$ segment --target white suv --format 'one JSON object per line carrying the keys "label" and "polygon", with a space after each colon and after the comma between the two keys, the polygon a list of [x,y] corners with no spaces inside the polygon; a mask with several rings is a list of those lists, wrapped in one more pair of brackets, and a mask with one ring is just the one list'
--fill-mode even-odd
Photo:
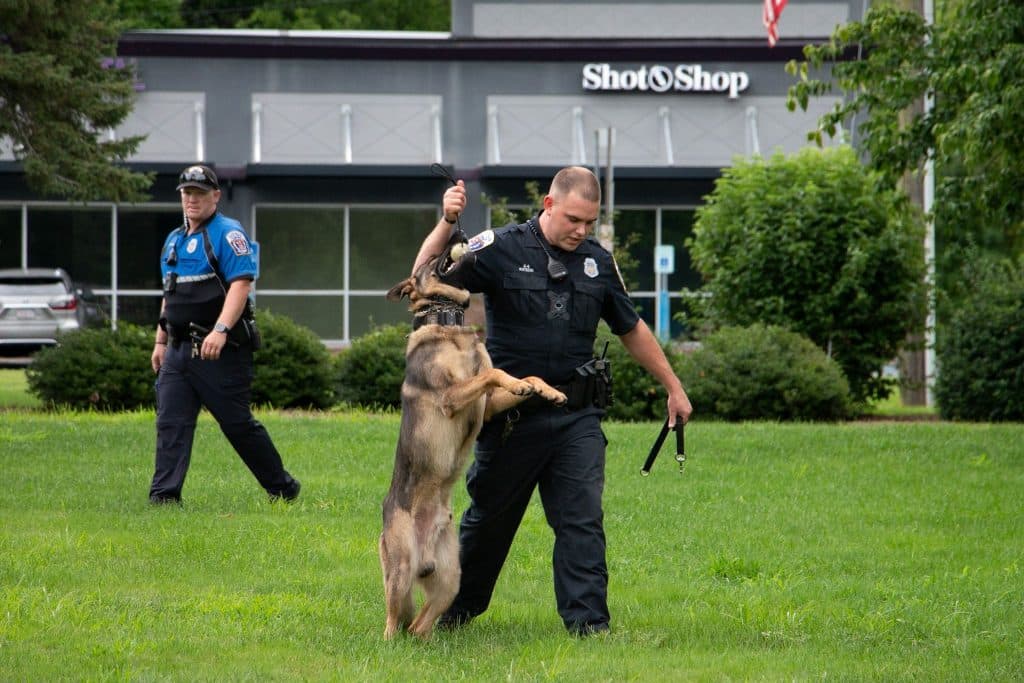
{"label": "white suv", "polygon": [[103,323],[105,316],[96,297],[88,287],[75,284],[64,269],[0,269],[0,354],[10,350],[36,348],[57,344],[58,335],[89,326],[96,326]]}

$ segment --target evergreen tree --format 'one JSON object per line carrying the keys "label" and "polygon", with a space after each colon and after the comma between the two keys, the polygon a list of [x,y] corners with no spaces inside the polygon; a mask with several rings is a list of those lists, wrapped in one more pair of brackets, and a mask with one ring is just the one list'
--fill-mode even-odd
{"label": "evergreen tree", "polygon": [[82,201],[93,200],[134,201],[143,199],[152,179],[120,165],[136,148],[142,137],[109,140],[107,133],[125,119],[134,104],[133,73],[114,58],[119,30],[103,0],[0,0],[0,144],[11,145],[15,158],[22,162],[29,186],[38,193]]}

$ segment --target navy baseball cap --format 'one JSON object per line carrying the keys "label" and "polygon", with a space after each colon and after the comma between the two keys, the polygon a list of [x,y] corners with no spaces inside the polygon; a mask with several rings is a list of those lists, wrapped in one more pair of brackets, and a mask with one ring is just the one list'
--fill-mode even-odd
{"label": "navy baseball cap", "polygon": [[182,171],[179,177],[179,183],[176,190],[180,190],[187,187],[194,187],[207,191],[218,190],[219,186],[217,177],[213,170],[206,166],[202,165],[195,165],[189,167]]}

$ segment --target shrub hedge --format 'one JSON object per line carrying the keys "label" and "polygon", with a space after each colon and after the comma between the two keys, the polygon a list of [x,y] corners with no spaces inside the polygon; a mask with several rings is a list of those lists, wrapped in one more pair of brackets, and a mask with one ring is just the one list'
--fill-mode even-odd
{"label": "shrub hedge", "polygon": [[[153,329],[122,322],[117,329],[84,329],[62,336],[59,345],[38,351],[26,374],[30,391],[48,406],[81,409],[116,410],[153,407],[155,403],[154,376],[150,363],[153,346]],[[258,310],[257,319],[263,338],[263,348],[255,354],[253,403],[285,408],[329,408],[335,401],[332,383],[333,368],[329,354],[315,334],[286,317]]]}
{"label": "shrub hedge", "polygon": [[41,349],[25,372],[30,391],[49,407],[67,407],[78,409],[120,410],[154,406],[154,377],[149,361],[153,347],[153,330],[126,323],[120,323],[116,331],[105,328],[82,329],[62,336],[58,345]]}
{"label": "shrub hedge", "polygon": [[1008,262],[993,263],[981,261],[968,269],[965,279],[969,284],[967,297],[962,306],[957,307],[948,322],[939,328],[937,349],[938,371],[935,387],[935,397],[941,416],[947,419],[987,421],[1024,421],[1024,259],[1016,263]]}
{"label": "shrub hedge", "polygon": [[842,420],[851,416],[851,401],[848,384],[839,365],[807,338],[781,327],[757,324],[747,327],[725,327],[709,336],[695,352],[678,358],[677,372],[683,380],[697,416],[730,420],[762,419],[824,421]]}
{"label": "shrub hedge", "polygon": [[327,409],[336,402],[332,379],[333,365],[331,357],[321,341],[310,329],[296,323],[290,317],[257,308],[256,318],[263,340],[262,348],[255,353],[255,373],[252,390],[252,403],[259,405],[268,405],[279,408],[302,408]]}
{"label": "shrub hedge", "polygon": [[[749,328],[724,328],[708,337],[700,350],[685,356],[666,344],[662,348],[686,386],[699,417],[730,419],[837,420],[851,415],[848,387],[837,364],[806,338],[778,327],[753,326]],[[338,399],[348,404],[377,409],[400,408],[400,389],[405,369],[405,347],[410,328],[408,324],[383,326],[356,340],[333,360],[313,333],[283,316],[260,310],[257,314],[265,345],[257,354],[253,392],[254,403],[279,407],[328,408]],[[154,377],[148,363],[152,349],[152,330],[122,323],[117,331],[95,329],[78,331],[62,338],[60,346],[41,351],[27,373],[30,390],[49,406],[110,410],[153,407]],[[595,354],[601,354],[606,341],[614,379],[615,400],[609,411],[609,419],[625,421],[663,420],[665,412],[665,393],[661,387],[633,358],[603,324],[596,339]]]}
{"label": "shrub hedge", "polygon": [[401,404],[401,386],[405,371],[405,352],[407,339],[412,327],[406,323],[377,327],[367,334],[352,341],[351,346],[336,357],[336,395],[344,403],[371,408],[399,408]]}

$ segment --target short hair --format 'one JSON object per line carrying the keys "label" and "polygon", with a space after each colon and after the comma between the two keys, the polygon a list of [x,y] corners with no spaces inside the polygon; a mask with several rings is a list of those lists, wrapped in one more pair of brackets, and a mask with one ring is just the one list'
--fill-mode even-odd
{"label": "short hair", "polygon": [[600,203],[601,199],[601,193],[599,181],[592,171],[584,167],[578,166],[570,166],[562,169],[552,178],[549,194],[556,197],[563,197],[575,192],[583,200]]}

